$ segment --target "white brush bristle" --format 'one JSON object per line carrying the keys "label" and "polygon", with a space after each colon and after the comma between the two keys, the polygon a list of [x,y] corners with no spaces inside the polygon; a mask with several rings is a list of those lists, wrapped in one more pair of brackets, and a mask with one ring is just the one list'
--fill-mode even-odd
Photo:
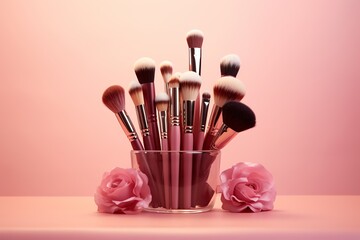
{"label": "white brush bristle", "polygon": [[181,73],[177,72],[171,76],[168,82],[169,89],[170,88],[179,88],[180,86],[180,79]]}
{"label": "white brush bristle", "polygon": [[167,93],[161,92],[156,95],[155,100],[156,108],[160,111],[166,111],[168,107],[170,99],[168,95],[166,94]]}
{"label": "white brush bristle", "polygon": [[186,37],[189,49],[190,48],[201,48],[202,46],[204,36],[202,31],[200,30],[195,29],[188,32]]}
{"label": "white brush bristle", "polygon": [[155,69],[155,65],[156,65],[154,60],[150,58],[146,57],[143,57],[139,59],[134,63],[134,70],[137,71],[143,69]]}
{"label": "white brush bristle", "polygon": [[167,83],[170,78],[172,75],[173,71],[173,67],[171,62],[169,61],[164,61],[162,62],[161,62],[160,66],[160,70],[163,77],[164,82]]}
{"label": "white brush bristle", "polygon": [[239,101],[245,96],[246,90],[244,83],[240,80],[231,76],[226,76],[219,79],[218,79],[214,86],[214,102],[217,106],[222,107],[226,102],[233,101]]}
{"label": "white brush bristle", "polygon": [[135,106],[136,106],[144,104],[144,100],[143,95],[141,84],[138,81],[134,80],[130,82],[129,87],[129,93],[132,99]]}
{"label": "white brush bristle", "polygon": [[196,72],[190,71],[188,71],[181,74],[180,79],[180,90],[182,97],[184,101],[186,100],[195,101],[199,94],[199,92],[201,85],[201,77]]}
{"label": "white brush bristle", "polygon": [[225,56],[221,59],[220,64],[223,65],[239,66],[240,68],[240,59],[238,55],[234,54],[229,54]]}

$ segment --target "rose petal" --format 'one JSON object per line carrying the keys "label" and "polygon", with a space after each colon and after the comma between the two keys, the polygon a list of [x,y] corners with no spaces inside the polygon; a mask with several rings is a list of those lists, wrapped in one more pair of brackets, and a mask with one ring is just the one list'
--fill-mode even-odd
{"label": "rose petal", "polygon": [[258,212],[264,210],[269,210],[273,209],[273,204],[276,194],[273,177],[261,164],[246,162],[236,164],[231,168],[223,171],[220,177],[221,181],[221,185],[220,185],[222,192],[221,200],[223,209],[235,212],[245,211],[248,209],[254,212]]}

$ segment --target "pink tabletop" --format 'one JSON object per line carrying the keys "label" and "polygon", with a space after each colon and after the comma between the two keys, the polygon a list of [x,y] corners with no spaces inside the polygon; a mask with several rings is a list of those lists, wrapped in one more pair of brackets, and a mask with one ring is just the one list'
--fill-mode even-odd
{"label": "pink tabletop", "polygon": [[96,207],[92,197],[0,197],[0,239],[96,239],[106,240],[111,239],[183,239],[187,237],[191,239],[302,239],[360,239],[360,196],[278,196],[273,211],[258,213],[231,213],[221,210],[221,203],[218,199],[214,211],[197,214],[160,214],[143,212],[137,215],[121,215],[101,214],[96,212]]}

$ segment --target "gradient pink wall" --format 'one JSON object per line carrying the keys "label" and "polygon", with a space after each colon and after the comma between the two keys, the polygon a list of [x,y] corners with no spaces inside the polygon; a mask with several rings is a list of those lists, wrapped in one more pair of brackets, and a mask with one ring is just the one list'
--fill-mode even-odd
{"label": "gradient pink wall", "polygon": [[[127,88],[129,81],[135,78],[132,65],[139,57],[148,56],[159,62],[167,59],[173,62],[176,71],[185,71],[187,67],[187,49],[185,35],[188,30],[199,27],[205,34],[203,58],[203,90],[211,90],[214,82],[219,77],[219,59],[230,52],[241,56],[242,66],[239,76],[247,85],[248,92],[244,102],[253,108],[257,115],[257,127],[238,136],[223,152],[221,169],[225,169],[240,161],[251,161],[263,163],[275,176],[279,194],[360,194],[360,106],[360,69],[360,1],[216,1],[28,1],[0,1],[0,110],[0,195],[92,195],[101,178],[103,172],[117,166],[130,167],[129,154],[130,146],[111,112],[102,105],[101,96],[104,89],[113,84],[119,84]],[[127,109],[135,121],[135,114],[130,97],[127,95]],[[158,70],[156,83],[158,90],[162,89],[161,75]]]}

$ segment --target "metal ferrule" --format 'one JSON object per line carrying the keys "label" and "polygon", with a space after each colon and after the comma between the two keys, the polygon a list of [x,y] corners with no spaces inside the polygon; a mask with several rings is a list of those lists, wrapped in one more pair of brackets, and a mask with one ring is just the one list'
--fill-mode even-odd
{"label": "metal ferrule", "polygon": [[216,105],[213,105],[212,111],[211,114],[209,121],[208,127],[208,131],[210,134],[215,136],[218,130],[218,128],[216,127],[219,121],[219,119],[221,119],[222,108]]}
{"label": "metal ferrule", "polygon": [[149,130],[148,124],[147,122],[145,108],[144,104],[142,104],[137,106],[136,105],[137,120],[138,118],[139,127],[142,132],[143,137],[144,136],[148,136],[150,135]]}
{"label": "metal ferrule", "polygon": [[214,149],[219,150],[226,146],[236,135],[238,132],[235,131],[223,124],[217,133],[211,145],[211,149]]}
{"label": "metal ferrule", "polygon": [[183,100],[183,105],[184,123],[184,132],[187,133],[192,133],[193,129],[194,113],[195,101],[193,101],[185,100],[184,102]]}
{"label": "metal ferrule", "polygon": [[170,122],[172,126],[179,126],[180,124],[180,101],[179,88],[169,88],[170,106]]}
{"label": "metal ferrule", "polygon": [[210,103],[210,99],[202,99],[201,107],[200,118],[200,131],[203,132],[205,131],[206,124],[208,112],[209,107]]}
{"label": "metal ferrule", "polygon": [[116,114],[116,116],[122,128],[130,141],[133,141],[139,138],[134,127],[130,119],[125,110],[122,110],[122,111]]}
{"label": "metal ferrule", "polygon": [[198,73],[200,76],[201,74],[201,64],[202,48],[189,48],[189,70]]}
{"label": "metal ferrule", "polygon": [[162,139],[166,139],[168,138],[167,134],[168,130],[167,119],[167,111],[159,111],[159,118],[160,116],[159,120],[160,130],[161,137]]}

